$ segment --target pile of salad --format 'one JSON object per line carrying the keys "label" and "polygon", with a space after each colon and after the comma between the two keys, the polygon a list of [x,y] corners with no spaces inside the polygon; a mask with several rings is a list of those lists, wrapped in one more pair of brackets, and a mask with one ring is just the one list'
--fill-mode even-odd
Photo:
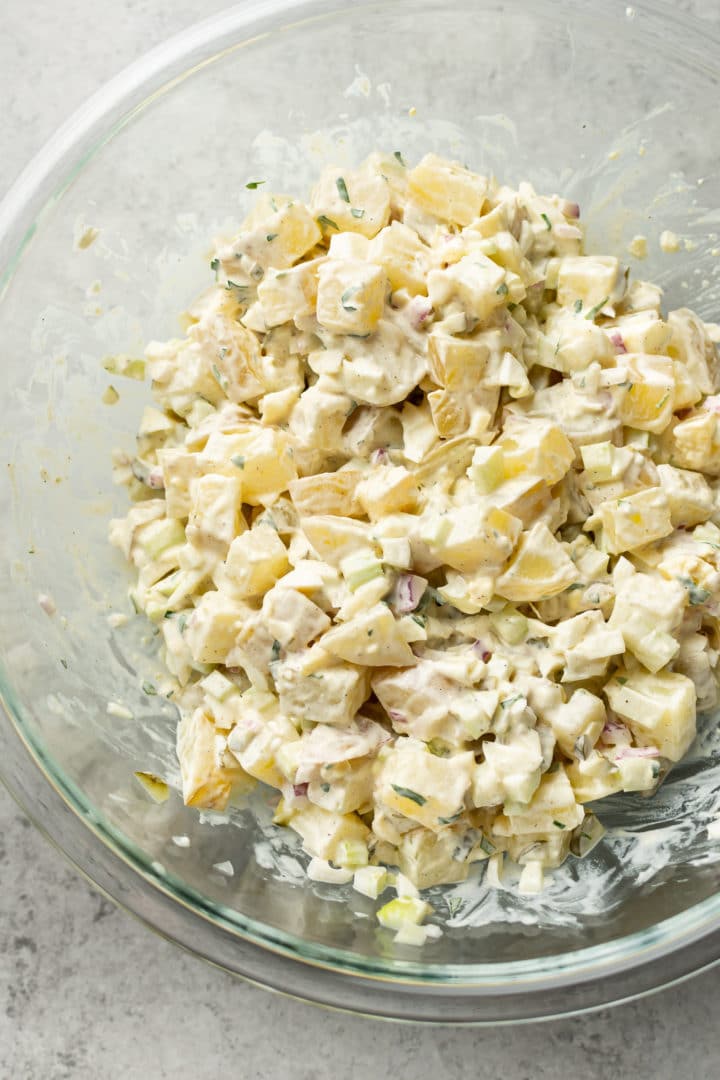
{"label": "pile of salad", "polygon": [[[222,811],[251,777],[280,792],[274,821],[299,833],[315,879],[348,882],[371,897],[393,882],[401,895],[379,913],[406,940],[421,940],[428,907],[416,890],[463,880],[483,861],[491,881],[500,881],[505,860],[520,866],[520,892],[541,890],[545,870],[589,851],[604,831],[586,805],[618,792],[652,792],[694,739],[697,713],[717,704],[720,576],[720,382],[716,328],[684,308],[663,315],[659,287],[629,278],[616,257],[585,253],[577,204],[537,193],[525,182],[515,190],[430,153],[411,169],[399,154],[372,154],[358,169],[326,168],[307,201],[262,191],[238,235],[218,246],[211,264],[216,279],[187,311],[184,337],[148,344],[145,361],[156,405],[144,409],[134,458],[118,453],[114,471],[135,502],[125,518],[111,522],[111,538],[137,570],[131,601],[160,628],[167,677],[161,689],[180,709],[177,747],[186,804]],[[138,375],[144,362],[119,356],[111,369]]]}

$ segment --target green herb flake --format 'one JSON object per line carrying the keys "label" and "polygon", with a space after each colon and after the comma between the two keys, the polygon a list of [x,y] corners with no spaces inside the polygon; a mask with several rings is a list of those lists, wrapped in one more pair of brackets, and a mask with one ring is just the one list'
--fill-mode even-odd
{"label": "green herb flake", "polygon": [[710,591],[694,582],[690,577],[681,576],[677,579],[688,592],[689,601],[691,606],[698,606],[704,604],[709,599],[711,595]]}
{"label": "green herb flake", "polygon": [[585,318],[589,320],[593,320],[597,314],[598,314],[608,301],[610,297],[606,296],[598,303],[594,306],[586,313]]}
{"label": "green herb flake", "polygon": [[219,258],[216,257],[211,260],[210,265],[210,269],[217,274],[220,265]]}
{"label": "green herb flake", "polygon": [[447,897],[446,902],[449,914],[452,919],[462,908],[464,903],[463,899],[459,897]]}
{"label": "green herb flake", "polygon": [[404,167],[406,167],[406,164],[400,151],[396,150],[393,155],[400,164]]}
{"label": "green herb flake", "polygon": [[574,304],[574,309],[575,313],[580,313],[583,307],[583,303],[582,299],[577,299]]}
{"label": "green herb flake", "polygon": [[577,590],[581,590],[586,588],[586,584],[581,582],[577,582],[568,586],[565,591],[569,593]]}
{"label": "green herb flake", "polygon": [[239,303],[243,303],[248,300],[250,292],[250,287],[248,286],[239,284],[229,279],[224,286],[229,291],[234,292],[236,301]]}
{"label": "green herb flake", "polygon": [[359,292],[360,286],[354,286],[347,289],[341,296],[341,304],[344,310],[351,312],[357,311],[357,307],[350,304],[349,301]]}
{"label": "green herb flake", "polygon": [[541,217],[545,223],[547,231],[552,231],[552,224],[547,214],[545,213],[541,213]]}
{"label": "green herb flake", "polygon": [[259,180],[257,181],[251,181],[246,183],[246,188],[250,190],[256,190],[267,181],[263,180]]}
{"label": "green herb flake", "polygon": [[427,620],[426,616],[413,614],[411,616],[412,620],[418,624],[421,628],[425,628],[427,624]]}
{"label": "green herb flake", "polygon": [[628,680],[626,677],[624,677],[616,676],[616,680],[619,684],[623,686],[627,684]]}
{"label": "green herb flake", "polygon": [[443,825],[449,825],[454,823],[458,821],[462,816],[464,810],[461,809],[453,815],[446,817],[437,817],[438,824]]}
{"label": "green herb flake", "polygon": [[60,658],[60,663],[66,671],[68,668],[68,663],[66,659]]}
{"label": "green herb flake", "polygon": [[524,700],[524,694],[518,694],[514,696],[506,699],[500,703],[500,706],[503,710],[511,707],[512,705],[521,700]]}
{"label": "green herb flake", "polygon": [[275,661],[279,659],[281,651],[281,646],[280,642],[276,639],[274,639],[272,644],[271,653],[271,660]]}
{"label": "green herb flake", "polygon": [[359,219],[363,218],[365,215],[365,210],[360,208],[352,207],[351,210],[351,214],[354,218]]}
{"label": "green herb flake", "polygon": [[276,239],[279,234],[277,233],[270,233],[266,235],[266,241],[269,243]]}
{"label": "green herb flake", "polygon": [[669,398],[671,393],[669,389],[661,399],[657,405],[656,408],[657,411],[661,410]]}
{"label": "green herb flake", "polygon": [[238,468],[242,470],[245,466],[245,457],[241,455],[236,455],[231,458],[231,462]]}
{"label": "green herb flake", "polygon": [[496,290],[496,295],[504,296],[508,294],[508,286],[504,281]]}
{"label": "green herb flake", "polygon": [[567,827],[566,826],[565,824],[557,820],[553,820],[553,825],[557,828],[563,830]]}
{"label": "green herb flake", "polygon": [[330,784],[328,783],[325,783],[321,784],[321,790],[325,793],[329,793],[330,789]]}
{"label": "green herb flake", "polygon": [[181,635],[185,631],[187,623],[187,615],[183,613],[180,616],[178,620],[178,628]]}
{"label": "green herb flake", "polygon": [[154,684],[147,680],[144,680],[142,684],[142,689],[145,694],[149,696],[157,695],[157,690]]}
{"label": "green herb flake", "polygon": [[216,380],[222,389],[225,390],[226,386],[226,380],[215,364],[212,364],[212,372]]}
{"label": "green herb flake", "polygon": [[317,221],[322,227],[329,228],[339,231],[339,227],[336,222],[331,219],[323,214],[318,217]]}
{"label": "green herb flake", "polygon": [[489,838],[483,836],[481,840],[479,845],[482,850],[488,855],[494,854],[495,850],[495,846]]}
{"label": "green herb flake", "polygon": [[423,795],[410,789],[392,783],[393,790],[400,796],[412,801],[421,807],[426,804],[427,800]]}
{"label": "green herb flake", "polygon": [[337,189],[341,199],[349,204],[351,202],[346,183],[343,177],[338,177],[336,180]]}

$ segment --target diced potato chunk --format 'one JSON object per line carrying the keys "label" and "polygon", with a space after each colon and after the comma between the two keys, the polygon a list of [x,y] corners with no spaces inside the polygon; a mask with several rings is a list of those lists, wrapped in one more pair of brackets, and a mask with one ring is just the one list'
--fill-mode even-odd
{"label": "diced potato chunk", "polygon": [[438,757],[425,750],[405,747],[401,739],[386,757],[377,784],[377,797],[383,805],[394,812],[418,822],[434,832],[438,832],[464,808],[465,797],[470,785],[474,759],[472,752],[462,752],[449,757]]}
{"label": "diced potato chunk", "polygon": [[390,214],[390,188],[388,182],[372,160],[368,160],[356,170],[332,166],[325,168],[312,193],[311,205],[316,217],[323,217],[335,223],[341,231],[355,232],[369,238],[373,237],[387,224]]}
{"label": "diced potato chunk", "polygon": [[702,523],[708,520],[715,508],[715,496],[706,479],[697,472],[676,468],[667,464],[660,464],[658,468],[660,483],[669,503],[672,525],[676,528],[681,525],[685,527]]}
{"label": "diced potato chunk", "polygon": [[480,216],[487,192],[487,178],[471,172],[456,163],[449,162],[433,154],[427,154],[408,175],[408,188],[410,196],[426,211],[444,221],[466,226]]}
{"label": "diced potato chunk", "polygon": [[677,653],[680,646],[674,634],[681,622],[687,603],[687,592],[678,582],[664,579],[661,575],[635,574],[624,580],[617,588],[613,611],[609,621],[610,628],[620,631],[627,647],[648,670],[656,672],[666,665]]}
{"label": "diced potato chunk", "polygon": [[235,538],[230,546],[224,568],[219,572],[218,582],[222,587],[226,587],[236,596],[243,598],[264,595],[289,568],[289,563],[286,548],[276,531],[270,525],[258,524],[248,531]]}
{"label": "diced potato chunk", "polygon": [[497,308],[504,304],[505,294],[502,288],[505,277],[505,271],[487,257],[478,254],[466,256],[445,269],[430,270],[427,278],[428,292],[434,307],[438,308],[451,303],[455,300],[459,301],[469,315],[481,321],[487,320]]}
{"label": "diced potato chunk", "polygon": [[483,514],[472,505],[452,508],[441,516],[429,517],[424,528],[424,538],[430,548],[446,564],[463,573],[481,573],[492,576],[498,572],[512,552],[522,529],[522,523],[515,517],[501,509],[492,509]]}
{"label": "diced potato chunk", "polygon": [[[301,202],[292,202],[282,205],[250,230],[243,233],[232,242],[231,253],[245,255],[263,268],[287,269],[295,263],[322,239],[322,233],[315,219]],[[221,252],[221,258],[225,261],[226,253]]]}
{"label": "diced potato chunk", "polygon": [[574,756],[578,739],[586,739],[591,747],[596,743],[606,722],[606,711],[602,700],[585,689],[581,688],[573,693],[569,701],[557,707],[551,714],[551,726],[558,743],[564,753],[570,758]]}
{"label": "diced potato chunk", "polygon": [[386,514],[402,511],[413,511],[416,507],[418,492],[417,484],[413,475],[403,466],[386,466],[374,470],[364,476],[356,488],[356,496],[365,511],[372,520],[378,520]]}
{"label": "diced potato chunk", "polygon": [[504,806],[505,815],[496,820],[495,829],[499,835],[508,835],[528,833],[553,833],[557,830],[561,831],[572,830],[583,821],[584,814],[582,807],[577,804],[574,791],[564,767],[560,765],[551,773],[545,773],[529,804],[525,805],[506,802]]}
{"label": "diced potato chunk", "polygon": [[317,316],[319,323],[327,329],[338,334],[366,335],[374,330],[382,314],[385,300],[386,278],[383,270],[376,265],[356,260],[343,260],[336,259],[325,262],[320,268],[317,301]]}
{"label": "diced potato chunk", "polygon": [[696,734],[696,694],[693,682],[685,676],[676,672],[662,671],[654,674],[642,671],[618,673],[604,688],[611,708],[625,721],[642,744],[656,747],[661,755],[672,761],[678,761],[686,753]]}
{"label": "diced potato chunk", "polygon": [[366,843],[369,835],[369,829],[356,814],[338,814],[310,804],[308,807],[295,811],[288,824],[302,837],[304,848],[311,854],[319,858],[335,861],[340,847],[344,842],[359,842]]}
{"label": "diced potato chunk", "polygon": [[549,421],[510,417],[505,425],[503,434],[498,444],[502,448],[505,474],[508,478],[525,473],[530,473],[543,479],[548,486],[552,486],[564,477],[574,462],[575,456],[574,448],[561,428]]}
{"label": "diced potato chunk", "polygon": [[598,509],[597,515],[602,527],[602,545],[606,551],[613,554],[630,551],[669,535],[673,531],[668,500],[661,486],[644,489],[634,494],[602,503]]}
{"label": "diced potato chunk", "polygon": [[428,249],[419,238],[416,232],[398,221],[394,221],[380,232],[370,244],[367,258],[371,262],[377,263],[382,267],[393,290],[405,289],[411,296],[427,293],[426,277],[428,266]]}
{"label": "diced potato chunk", "polygon": [[182,717],[177,729],[177,752],[181,770],[183,799],[187,805],[220,811],[226,809],[233,785],[245,775],[241,767],[233,762],[233,758],[225,755],[224,748],[225,740],[219,735],[213,722],[201,707]]}
{"label": "diced potato chunk", "polygon": [[539,523],[521,536],[517,549],[510,563],[496,582],[496,590],[499,595],[516,602],[525,602],[544,599],[560,593],[579,578],[578,571],[565,549],[555,538],[545,524]]}
{"label": "diced potato chunk", "polygon": [[323,637],[322,643],[324,650],[349,662],[371,667],[384,666],[409,666],[415,663],[415,657],[390,610],[385,604],[379,603],[350,619],[346,623],[334,626]]}
{"label": "diced potato chunk", "polygon": [[244,609],[235,599],[219,591],[209,591],[201,597],[195,609],[188,619],[184,639],[195,661],[199,663],[222,663],[233,646],[244,615]]}
{"label": "diced potato chunk", "polygon": [[358,469],[348,468],[332,472],[320,473],[300,478],[289,483],[290,496],[300,515],[305,516],[317,514],[328,514],[349,517],[361,512],[356,496],[356,487],[365,474]]}
{"label": "diced potato chunk", "polygon": [[563,258],[560,265],[558,275],[557,295],[558,303],[564,307],[576,306],[581,302],[580,312],[586,317],[596,308],[609,302],[616,292],[620,275],[620,265],[617,257],[594,255],[592,256],[568,256]]}
{"label": "diced potato chunk", "polygon": [[[317,273],[324,260],[314,259],[300,264],[289,269],[278,271],[268,271],[258,285],[257,295],[260,306],[263,325],[255,327],[260,331],[289,322],[315,311],[318,285]],[[249,326],[247,315],[244,321]]]}

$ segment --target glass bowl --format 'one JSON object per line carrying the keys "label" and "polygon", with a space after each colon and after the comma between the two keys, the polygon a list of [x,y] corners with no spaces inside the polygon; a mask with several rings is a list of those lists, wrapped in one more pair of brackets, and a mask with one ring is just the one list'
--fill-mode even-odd
{"label": "glass bowl", "polygon": [[[151,802],[132,774],[145,769],[176,779],[173,706],[140,688],[157,670],[151,631],[140,619],[112,628],[107,614],[128,611],[126,568],[106,541],[108,518],[125,510],[125,493],[111,488],[110,461],[114,447],[131,448],[147,387],[129,382],[112,408],[100,400],[109,381],[100,359],[110,352],[136,353],[147,340],[177,332],[177,314],[209,280],[209,238],[241,218],[252,197],[245,181],[264,179],[271,189],[302,193],[325,161],[351,162],[378,146],[414,159],[432,149],[516,183],[524,178],[581,202],[592,246],[624,256],[636,273],[664,284],[669,307],[690,303],[707,319],[719,315],[720,197],[717,97],[720,45],[709,29],[656,4],[530,2],[500,5],[484,0],[421,0],[343,3],[257,0],[229,10],[173,39],[118,76],[70,120],[28,167],[0,206],[0,338],[3,343],[3,553],[0,571],[0,771],[29,815],[95,884],[157,931],[220,966],[269,987],[324,1004],[394,1018],[463,1023],[499,1022],[551,1016],[623,1000],[699,970],[720,957],[719,845],[707,828],[720,804],[720,757],[714,717],[702,718],[699,742],[653,800],[627,797],[605,803],[608,838],[589,858],[565,865],[540,898],[520,898],[512,885],[493,893],[480,878],[433,895],[443,936],[420,950],[395,946],[374,921],[372,903],[349,890],[303,880],[300,851],[292,836],[269,827],[269,794],[227,815],[197,814],[173,794],[163,805]],[[627,244],[637,232],[649,238],[645,263],[627,257]],[[684,241],[676,255],[662,253],[658,234],[673,229]]]}

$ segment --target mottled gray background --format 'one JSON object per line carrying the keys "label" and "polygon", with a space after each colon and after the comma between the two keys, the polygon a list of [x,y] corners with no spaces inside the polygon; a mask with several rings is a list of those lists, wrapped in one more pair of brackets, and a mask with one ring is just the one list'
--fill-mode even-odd
{"label": "mottled gray background", "polygon": [[[542,1080],[560,1075],[579,1080],[666,1080],[690,1076],[702,1080],[719,1075],[720,1031],[716,1016],[720,971],[709,973],[643,1001],[583,1018],[519,1028],[475,1031],[398,1026],[333,1014],[245,986],[159,940],[92,891],[31,826],[2,788],[0,792],[0,1080],[159,1080],[179,1075],[206,1080],[227,1074],[250,1080],[353,1078],[366,1074],[423,1080],[473,1076],[481,1080]],[[213,0],[0,0],[0,85],[3,121],[0,127],[0,193],[68,113],[112,74],[168,35],[227,5]],[[685,0],[675,6],[720,22],[718,0]]]}

